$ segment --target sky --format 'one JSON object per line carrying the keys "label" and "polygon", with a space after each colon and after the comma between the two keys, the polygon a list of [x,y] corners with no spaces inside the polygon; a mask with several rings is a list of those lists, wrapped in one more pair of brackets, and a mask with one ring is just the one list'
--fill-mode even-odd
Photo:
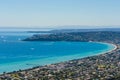
{"label": "sky", "polygon": [[45,28],[61,26],[68,26],[66,27],[77,25],[83,26],[86,28],[85,26],[92,26],[93,28],[97,26],[102,27],[106,26],[107,27],[115,27],[115,26],[119,27],[120,23],[120,0],[0,0],[0,27],[36,27]]}

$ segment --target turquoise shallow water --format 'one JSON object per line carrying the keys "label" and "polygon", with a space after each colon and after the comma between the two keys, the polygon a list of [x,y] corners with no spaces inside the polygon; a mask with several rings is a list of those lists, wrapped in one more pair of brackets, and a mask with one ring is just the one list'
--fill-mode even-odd
{"label": "turquoise shallow water", "polygon": [[89,42],[27,42],[19,41],[22,39],[30,36],[33,34],[29,34],[24,32],[14,32],[10,33],[2,32],[0,34],[0,73],[7,72],[15,71],[20,69],[24,69],[31,68],[36,66],[43,65],[60,62],[75,59],[82,58],[84,57],[96,55],[101,53],[106,52],[114,48],[114,46],[110,44],[103,43]]}

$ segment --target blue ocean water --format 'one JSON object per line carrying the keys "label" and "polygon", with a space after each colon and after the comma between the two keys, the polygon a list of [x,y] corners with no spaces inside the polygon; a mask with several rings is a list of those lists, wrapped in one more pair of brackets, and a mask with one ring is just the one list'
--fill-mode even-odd
{"label": "blue ocean water", "polygon": [[18,32],[0,32],[0,73],[7,72],[15,71],[21,69],[25,69],[34,67],[40,65],[46,65],[48,64],[60,62],[75,59],[82,58],[84,57],[96,55],[100,53],[108,51],[114,48],[114,46],[110,44],[103,43],[91,42],[48,42],[25,42],[20,40],[30,36],[34,34],[35,33]]}

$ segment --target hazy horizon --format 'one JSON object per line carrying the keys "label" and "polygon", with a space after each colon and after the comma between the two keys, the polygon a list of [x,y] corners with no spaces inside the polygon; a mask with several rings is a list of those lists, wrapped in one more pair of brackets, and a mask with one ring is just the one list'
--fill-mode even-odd
{"label": "hazy horizon", "polygon": [[[49,28],[58,28],[62,26],[66,27],[64,28],[70,28],[68,27],[72,25],[84,25],[80,27],[80,26],[77,28],[107,28],[116,27],[120,28],[120,22],[119,24],[120,19],[120,15],[119,17],[120,11],[120,4],[119,6],[120,0],[98,0],[100,1],[92,0],[1,0],[0,3],[0,27],[10,27],[10,28],[14,27],[18,28],[21,27],[32,28],[30,27]],[[65,26],[65,25],[69,25],[69,26]],[[73,28],[75,28],[74,26]]]}
{"label": "hazy horizon", "polygon": [[120,28],[120,26],[114,26],[116,25],[108,26],[90,26],[86,25],[88,26],[84,25],[64,25],[62,26],[0,26],[0,29],[3,29],[1,28],[6,29],[16,29],[14,28],[18,29],[16,28],[21,29],[30,29],[28,28],[33,29],[31,28],[36,29],[105,29],[116,28]]}

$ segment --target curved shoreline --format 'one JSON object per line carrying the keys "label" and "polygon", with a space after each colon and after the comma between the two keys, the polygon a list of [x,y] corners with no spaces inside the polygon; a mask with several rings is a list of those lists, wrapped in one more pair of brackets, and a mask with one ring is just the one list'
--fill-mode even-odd
{"label": "curved shoreline", "polygon": [[[103,52],[101,51],[100,53],[86,56],[82,57],[79,56],[79,58],[77,58],[78,57],[78,55],[69,55],[69,56],[67,56],[67,57],[66,56],[63,56],[63,58],[67,59],[67,58],[69,58],[70,56],[73,56],[73,59],[63,60],[63,61],[60,61],[58,60],[59,62],[53,62],[53,63],[49,63],[48,65],[50,65],[50,64],[55,64],[58,63],[58,64],[60,63],[63,62],[63,63],[67,61],[69,62],[70,60],[75,60],[75,59],[82,59],[82,58],[86,58],[86,57],[92,57],[92,56],[96,56],[96,55],[99,56],[100,54],[105,54],[105,53],[108,53],[111,52],[117,49],[117,45],[114,44],[111,44],[111,43],[104,43],[104,42],[95,42],[100,44],[107,44],[109,46],[109,45],[112,45],[114,47],[113,49],[109,50]],[[23,69],[23,72],[24,70],[27,70],[32,68]],[[91,52],[91,53],[94,53],[94,52]],[[74,57],[77,56],[76,58]],[[38,60],[38,61],[40,61]],[[47,65],[47,63],[46,64]],[[66,57],[66,58],[65,57]],[[57,59],[57,58],[56,58]],[[44,65],[43,65],[44,66]],[[34,68],[34,67],[33,67]],[[9,72],[9,71],[8,72]]]}
{"label": "curved shoreline", "polygon": [[99,43],[105,44],[112,45],[114,48],[104,53],[108,53],[113,51],[117,49],[118,48],[116,44],[104,42],[96,42]]}
{"label": "curved shoreline", "polygon": [[106,53],[111,52],[117,49],[118,48],[117,45],[109,43],[115,47],[111,50]]}

